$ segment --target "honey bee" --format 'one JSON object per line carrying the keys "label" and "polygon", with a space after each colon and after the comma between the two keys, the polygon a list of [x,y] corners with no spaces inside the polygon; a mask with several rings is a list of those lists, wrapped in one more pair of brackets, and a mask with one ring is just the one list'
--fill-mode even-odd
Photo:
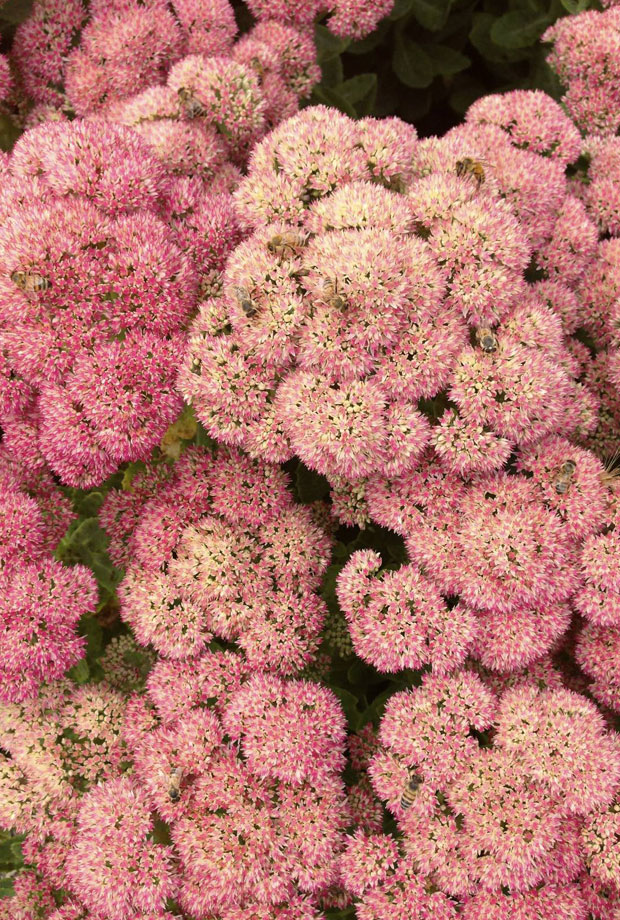
{"label": "honey bee", "polygon": [[178,95],[187,117],[191,119],[204,115],[204,108],[187,87],[181,87],[178,91]]}
{"label": "honey bee", "polygon": [[492,353],[496,351],[498,346],[498,340],[496,336],[489,327],[481,327],[476,330],[476,339],[482,350],[486,353]]}
{"label": "honey bee", "polygon": [[571,460],[566,460],[561,466],[554,482],[555,491],[561,495],[566,494],[569,488],[576,469],[576,464]]}
{"label": "honey bee", "polygon": [[253,57],[250,61],[250,65],[253,71],[257,74],[258,78],[262,80],[265,75],[265,69],[262,63],[258,57]]}
{"label": "honey bee", "polygon": [[235,286],[234,290],[239,304],[244,313],[248,317],[252,317],[257,313],[257,309],[252,300],[249,293],[246,288]]}
{"label": "honey bee", "polygon": [[478,160],[468,157],[456,161],[456,173],[458,177],[472,176],[479,187],[485,182],[485,172],[482,163]]}
{"label": "honey bee", "polygon": [[323,286],[325,299],[329,306],[339,310],[342,310],[346,308],[346,300],[338,290],[338,284],[337,280],[325,279]]}
{"label": "honey bee", "polygon": [[407,188],[407,184],[405,179],[401,174],[396,174],[388,180],[383,183],[387,188],[393,191],[400,193],[404,193]]}
{"label": "honey bee", "polygon": [[299,237],[292,234],[275,234],[267,243],[267,248],[271,253],[278,254],[283,259],[287,251],[294,255],[296,247],[302,246],[305,241]]}
{"label": "honey bee", "polygon": [[176,802],[179,800],[181,793],[180,787],[183,776],[182,772],[179,768],[173,767],[168,774],[168,796],[171,802]]}
{"label": "honey bee", "polygon": [[14,271],[11,275],[11,279],[16,286],[26,293],[36,293],[48,290],[51,286],[50,281],[40,274],[34,271],[27,270],[25,271]]}
{"label": "honey bee", "polygon": [[413,804],[418,790],[422,782],[422,778],[416,774],[410,774],[408,782],[402,794],[400,802],[400,806],[403,811],[405,811]]}

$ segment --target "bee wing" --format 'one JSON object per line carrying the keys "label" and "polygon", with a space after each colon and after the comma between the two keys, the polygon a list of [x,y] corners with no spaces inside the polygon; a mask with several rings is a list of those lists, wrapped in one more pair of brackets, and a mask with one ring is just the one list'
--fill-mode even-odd
{"label": "bee wing", "polygon": [[609,472],[616,468],[620,459],[620,446],[606,459],[604,464],[605,470]]}

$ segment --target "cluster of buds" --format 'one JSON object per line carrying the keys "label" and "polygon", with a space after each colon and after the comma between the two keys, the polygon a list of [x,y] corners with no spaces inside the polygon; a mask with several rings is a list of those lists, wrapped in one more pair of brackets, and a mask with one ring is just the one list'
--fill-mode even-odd
{"label": "cluster of buds", "polygon": [[[4,178],[0,207],[4,227],[0,243],[0,417],[7,444],[21,462],[45,462],[67,484],[85,489],[102,481],[123,463],[147,458],[183,408],[174,383],[184,350],[184,332],[199,303],[218,293],[225,259],[241,238],[230,194],[238,183],[251,146],[278,122],[294,113],[320,77],[312,37],[281,18],[264,17],[238,40],[233,7],[225,0],[209,3],[126,0],[92,4],[87,24],[82,4],[60,4],[55,0],[36,0],[31,16],[17,29],[12,54],[22,90],[38,105],[28,116],[32,125],[1,164]],[[67,122],[64,109],[83,117]]]}
{"label": "cluster of buds", "polygon": [[0,764],[0,824],[5,829],[28,835],[22,851],[31,869],[19,877],[14,898],[0,906],[0,917],[44,917],[50,920],[135,920],[149,916],[164,920],[182,915],[200,920],[216,915],[226,920],[249,916],[318,919],[318,900],[336,883],[349,813],[340,772],[344,764],[345,719],[332,691],[304,680],[286,681],[275,675],[248,672],[241,657],[230,652],[205,652],[184,672],[164,660],[157,663],[148,678],[148,694],[136,693],[128,698],[105,684],[76,688],[54,682],[33,702],[0,706],[0,743],[5,753]]}
{"label": "cluster of buds", "polygon": [[[446,469],[464,475],[501,469],[514,449],[557,431],[583,438],[596,426],[597,396],[579,381],[583,369],[568,337],[578,324],[576,315],[562,316],[596,249],[597,229],[581,202],[571,195],[564,168],[580,151],[580,137],[559,107],[541,93],[512,97],[516,129],[504,130],[501,112],[472,111],[469,122],[440,139],[416,140],[414,128],[395,119],[357,121],[322,107],[308,109],[279,126],[253,150],[248,175],[235,193],[239,221],[252,235],[231,252],[224,274],[223,295],[204,302],[191,330],[189,351],[178,385],[210,435],[272,461],[284,461],[295,455],[333,481],[398,476],[418,467],[425,449],[431,445]],[[522,133],[536,130],[539,149],[522,149]],[[527,269],[541,277],[528,282]]]}
{"label": "cluster of buds", "polygon": [[442,468],[435,457],[429,455],[416,471],[387,480],[375,476],[366,482],[365,503],[371,519],[403,536],[411,562],[395,571],[383,569],[380,555],[370,551],[356,551],[338,577],[338,598],[347,618],[357,654],[384,672],[432,665],[434,673],[448,673],[470,656],[500,674],[520,671],[552,650],[571,625],[571,603],[595,624],[615,622],[612,603],[613,555],[605,569],[605,553],[613,553],[615,535],[601,536],[598,531],[613,524],[615,512],[603,465],[593,453],[555,436],[523,449],[517,459],[518,472],[499,472],[466,482]]}
{"label": "cluster of buds", "polygon": [[[395,902],[400,904],[399,916],[410,918],[432,917],[502,920],[507,917],[576,920],[591,916],[610,919],[618,908],[617,842],[612,829],[617,827],[620,756],[617,740],[592,702],[562,686],[561,676],[549,667],[543,681],[534,673],[514,686],[504,685],[494,693],[477,674],[464,670],[447,677],[425,676],[418,688],[394,694],[388,702],[379,730],[380,747],[370,760],[369,771],[374,789],[396,820],[403,839],[360,830],[351,838],[341,861],[344,884],[357,899],[358,917],[390,920]],[[599,913],[596,906],[606,897],[610,909]]]}
{"label": "cluster of buds", "polygon": [[[316,17],[325,10],[324,2],[296,4],[274,0],[248,2],[249,11],[259,21],[237,41],[239,31],[232,2],[222,0],[93,0],[87,13],[80,0],[35,0],[31,14],[17,29],[10,55],[22,94],[36,105],[29,119],[63,118],[70,111],[82,116],[109,111],[114,105],[143,91],[164,85],[173,66],[181,62],[207,68],[201,85],[211,102],[222,88],[219,110],[221,131],[233,127],[242,116],[241,107],[252,108],[257,131],[265,115],[272,124],[296,110],[301,99],[321,77],[310,29]],[[337,0],[327,25],[342,38],[360,38],[372,31],[393,6],[393,0]]]}
{"label": "cluster of buds", "polygon": [[[195,308],[200,278],[188,248],[162,213],[167,178],[165,169],[141,139],[128,127],[79,122],[42,125],[25,133],[16,145],[5,168],[0,206],[2,229],[0,236],[0,417],[6,446],[24,463],[46,463],[65,483],[84,488],[104,480],[123,462],[148,456],[183,407],[174,387],[175,372],[183,347],[182,329]],[[211,207],[202,191],[204,210]]]}
{"label": "cluster of buds", "polygon": [[618,86],[620,39],[620,9],[614,4],[606,4],[613,7],[604,11],[588,10],[577,15],[560,19],[543,34],[542,40],[553,44],[549,62],[566,88],[563,102],[575,123],[586,132],[593,134],[614,135],[620,126],[620,91]]}
{"label": "cluster of buds", "polygon": [[316,592],[329,562],[332,540],[314,520],[311,507],[295,506],[285,474],[275,466],[251,460],[236,450],[220,449],[214,457],[208,449],[189,448],[174,467],[174,471],[148,499],[145,494],[148,479],[158,482],[152,471],[146,471],[143,481],[132,492],[110,491],[101,510],[101,521],[111,539],[111,551],[115,562],[126,565],[126,576],[121,585],[121,616],[142,646],[150,645],[163,657],[190,666],[214,638],[236,644],[244,652],[248,668],[270,671],[287,676],[299,673],[316,655],[326,614],[325,604]]}
{"label": "cluster of buds", "polygon": [[23,467],[13,461],[3,447],[0,456],[0,702],[19,702],[35,695],[41,683],[58,679],[84,656],[85,639],[76,632],[81,616],[94,610],[97,600],[96,582],[90,570],[83,565],[67,566],[53,556],[54,549],[74,517],[70,504],[47,471]]}
{"label": "cluster of buds", "polygon": [[[620,915],[620,743],[612,727],[620,706],[620,525],[614,465],[602,462],[620,427],[620,99],[613,83],[620,8],[576,16],[549,29],[553,64],[568,87],[565,111],[543,92],[519,91],[479,99],[445,137],[421,139],[399,118],[353,120],[323,106],[297,111],[320,75],[308,26],[324,11],[336,35],[362,38],[389,10],[392,2],[247,0],[256,23],[241,39],[229,0],[91,0],[91,4],[37,0],[11,51],[18,88],[35,102],[30,128],[0,164],[0,582],[4,624],[0,661],[0,828],[22,837],[26,865],[0,920],[319,920],[329,909],[354,909],[359,920],[613,920]],[[106,494],[99,515],[113,563],[121,569],[120,617],[84,687],[61,679],[85,652],[77,621],[95,606],[96,585],[87,568],[63,566],[52,554],[73,513],[56,480],[81,489],[100,483],[126,463],[133,464]],[[344,713],[327,682],[342,665],[319,653],[322,638],[343,659],[354,653],[382,675],[398,674],[379,725],[350,733],[347,784]],[[297,458],[329,480],[334,518],[374,530],[333,577],[339,609],[318,596],[333,550],[322,505],[296,506],[287,472],[275,465]],[[218,446],[186,448],[174,465],[162,457],[185,400]],[[377,525],[399,535],[407,562],[379,550]],[[367,697],[366,717],[377,721],[381,699]],[[0,59],[0,98],[10,87]]]}

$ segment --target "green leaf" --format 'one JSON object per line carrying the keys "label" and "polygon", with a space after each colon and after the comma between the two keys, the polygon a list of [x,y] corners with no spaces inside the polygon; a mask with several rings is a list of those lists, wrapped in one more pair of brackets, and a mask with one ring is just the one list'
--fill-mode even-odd
{"label": "green leaf", "polygon": [[8,837],[0,842],[0,866],[2,871],[8,871],[19,868],[23,865],[23,856],[21,850],[21,839],[17,839]]}
{"label": "green leaf", "polygon": [[362,725],[362,714],[358,708],[358,701],[357,697],[346,689],[332,686],[331,689],[340,701],[351,731],[357,731]]}
{"label": "green leaf", "polygon": [[365,672],[364,667],[359,659],[356,659],[352,665],[348,668],[347,675],[347,680],[351,686],[359,683]]}
{"label": "green leaf", "polygon": [[11,847],[12,865],[19,866],[23,865],[23,855],[22,851],[21,844],[23,838],[21,837],[17,839],[12,839],[11,843]]}
{"label": "green leaf", "polygon": [[299,500],[303,503],[309,503],[326,498],[329,493],[329,483],[325,477],[299,463],[296,470],[295,479],[296,490]]}
{"label": "green leaf", "polygon": [[105,493],[100,491],[95,490],[76,494],[74,501],[74,506],[80,517],[94,517],[98,514],[105,497]]}
{"label": "green leaf", "polygon": [[385,705],[392,696],[397,688],[395,684],[383,692],[376,697],[362,716],[362,723],[373,721],[375,725],[378,725],[383,715]]}
{"label": "green leaf", "polygon": [[98,583],[101,606],[106,605],[115,594],[116,588],[123,574],[113,566],[107,551],[108,538],[99,525],[98,519],[94,517],[80,519],[72,525],[65,536],[58,545],[55,554],[58,559],[68,564],[81,563],[91,569]]}
{"label": "green leaf", "polygon": [[415,17],[421,26],[431,31],[436,31],[442,28],[446,23],[452,2],[452,0],[413,0],[412,5],[412,10]]}
{"label": "green leaf", "polygon": [[336,56],[323,62],[321,66],[321,72],[322,78],[320,83],[324,86],[334,88],[338,87],[343,82],[344,76],[343,65],[341,56]]}
{"label": "green leaf", "polygon": [[537,50],[530,69],[530,80],[527,88],[537,89],[545,92],[559,102],[563,94],[563,90],[562,85],[557,75],[549,65],[545,59],[545,53],[541,45]]}
{"label": "green leaf", "polygon": [[438,44],[428,44],[425,49],[434,66],[435,74],[442,76],[449,76],[461,72],[466,69],[471,65],[471,60],[466,56],[446,45]]}
{"label": "green leaf", "polygon": [[408,559],[407,551],[403,539],[391,534],[390,539],[386,541],[386,547],[389,555],[393,561],[399,564],[405,564]]}
{"label": "green leaf", "polygon": [[0,149],[6,152],[10,151],[21,133],[20,129],[9,115],[5,114],[0,114]]}
{"label": "green leaf", "polygon": [[328,566],[324,575],[320,593],[328,608],[332,612],[339,612],[339,608],[336,595],[336,581],[339,574],[343,567],[342,563]]}
{"label": "green leaf", "polygon": [[11,897],[14,895],[14,891],[13,878],[0,875],[0,899],[5,898]]}
{"label": "green leaf", "polygon": [[79,633],[87,638],[87,658],[91,661],[99,655],[103,647],[103,629],[94,616],[85,616],[80,620],[79,629]]}
{"label": "green leaf", "polygon": [[487,13],[476,13],[473,17],[473,24],[469,34],[469,38],[472,44],[488,62],[503,64],[523,59],[524,52],[513,49],[509,49],[498,46],[492,39],[491,32],[497,20],[495,16]]}
{"label": "green leaf", "polygon": [[361,101],[377,87],[377,77],[376,73],[364,73],[349,79],[341,84],[339,90],[353,105]]}
{"label": "green leaf", "polygon": [[399,106],[399,116],[404,120],[414,124],[426,116],[431,109],[432,101],[432,93],[431,89],[414,89],[405,94]]}
{"label": "green leaf", "polygon": [[354,106],[358,115],[367,115],[372,112],[377,92],[377,75],[374,73],[364,73],[351,78],[343,82],[338,88],[338,92]]}
{"label": "green leaf", "polygon": [[78,684],[85,684],[88,680],[90,676],[90,671],[87,659],[82,659],[68,671],[68,675],[72,681]]}
{"label": "green leaf", "polygon": [[349,103],[347,99],[336,90],[322,85],[316,85],[313,90],[311,100],[312,104],[321,104],[337,108],[352,118],[356,118],[357,114],[354,107]]}
{"label": "green leaf", "polygon": [[394,54],[392,60],[392,65],[394,72],[400,81],[407,86],[414,88],[424,88],[430,85],[434,76],[433,63],[420,44],[404,36],[399,35],[396,40]]}
{"label": "green leaf", "polygon": [[168,845],[171,843],[170,829],[169,825],[160,818],[156,817],[153,824],[152,839],[157,843]]}
{"label": "green leaf", "polygon": [[320,24],[315,24],[315,46],[317,50],[317,58],[320,65],[325,61],[341,54],[345,51],[349,44],[349,40],[343,40],[335,35],[324,26]]}
{"label": "green leaf", "polygon": [[465,41],[471,25],[472,19],[472,7],[479,5],[475,1],[462,9],[451,9],[449,16],[443,28],[437,31],[434,37],[436,41],[442,43],[458,35],[460,41]]}
{"label": "green leaf", "polygon": [[415,0],[395,0],[395,2],[391,12],[387,18],[391,21],[395,21],[401,19],[411,11],[414,4]]}
{"label": "green leaf", "polygon": [[13,24],[20,24],[28,18],[32,10],[34,4],[34,0],[6,0],[0,7],[0,19]]}
{"label": "green leaf", "polygon": [[528,47],[536,43],[546,28],[550,25],[551,21],[546,13],[536,16],[532,16],[520,10],[515,10],[505,14],[495,21],[490,31],[491,39],[498,45],[504,48],[513,49]]}
{"label": "green leaf", "polygon": [[567,12],[573,15],[587,10],[591,5],[590,0],[561,0],[561,4]]}
{"label": "green leaf", "polygon": [[196,434],[194,439],[197,446],[202,446],[213,450],[216,445],[216,441],[208,434],[200,422],[198,422]]}

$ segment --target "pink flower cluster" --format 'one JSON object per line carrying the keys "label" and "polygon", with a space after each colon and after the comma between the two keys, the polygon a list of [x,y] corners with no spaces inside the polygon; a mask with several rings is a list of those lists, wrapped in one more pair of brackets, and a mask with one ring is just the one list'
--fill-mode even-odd
{"label": "pink flower cluster", "polygon": [[[293,27],[274,20],[263,20],[237,42],[233,8],[224,0],[207,5],[179,1],[172,12],[163,0],[91,4],[91,17],[65,67],[67,51],[74,43],[84,12],[51,0],[37,0],[32,16],[17,30],[13,60],[26,62],[25,90],[41,105],[28,116],[34,127],[21,137],[6,165],[0,205],[3,223],[0,250],[0,418],[7,445],[22,462],[45,463],[67,484],[85,489],[104,480],[123,462],[147,459],[183,407],[173,382],[182,359],[184,331],[200,300],[217,294],[227,253],[242,239],[230,197],[251,144],[282,118],[292,114],[320,76],[313,41]],[[65,78],[69,104],[88,119],[58,122],[59,91]]]}
{"label": "pink flower cluster", "polygon": [[[599,404],[597,426],[588,439],[589,445],[602,456],[608,456],[616,452],[618,426],[620,422],[620,310],[617,302],[620,289],[620,196],[620,139],[616,137],[587,136],[583,143],[583,153],[571,182],[574,199],[585,206],[590,221],[596,224],[599,234],[599,242],[581,279],[573,288],[576,299],[573,303],[575,311],[573,320],[581,335],[582,343],[573,341],[572,350],[582,369],[582,382],[597,399]],[[583,346],[584,336],[590,347],[590,351]]]}
{"label": "pink flower cluster", "polygon": [[[412,920],[427,916],[503,919],[507,917],[582,920],[590,915],[610,919],[619,906],[616,836],[617,792],[620,786],[620,750],[615,733],[609,731],[595,705],[579,694],[562,688],[561,676],[551,668],[546,682],[538,682],[534,675],[495,694],[475,673],[464,670],[447,677],[426,675],[418,688],[397,693],[388,701],[380,728],[381,747],[371,758],[369,769],[374,789],[394,815],[403,836],[400,845],[392,837],[358,831],[349,842],[341,861],[344,884],[358,900],[358,917],[388,920],[395,899],[401,905],[398,916]],[[598,914],[594,905],[606,892],[608,908]]]}
{"label": "pink flower cluster", "polygon": [[[47,463],[66,483],[83,488],[104,480],[122,462],[148,456],[183,406],[174,388],[174,375],[183,346],[181,332],[196,304],[199,276],[190,253],[162,214],[167,173],[145,143],[128,127],[73,122],[44,125],[26,132],[13,149],[1,194],[2,229],[0,235],[0,417],[7,447],[24,462]],[[202,192],[202,208],[211,206],[206,192]]]}
{"label": "pink flower cluster", "polygon": [[620,126],[620,93],[618,88],[620,39],[620,11],[616,6],[609,4],[613,7],[602,12],[591,10],[560,19],[543,34],[542,40],[554,44],[548,60],[567,89],[563,101],[571,117],[578,126],[589,133],[609,135],[615,134]]}
{"label": "pink flower cluster", "polygon": [[85,640],[77,634],[77,623],[83,615],[94,610],[97,596],[96,582],[90,570],[81,565],[66,566],[51,554],[74,516],[69,503],[47,472],[18,467],[2,447],[0,456],[0,702],[20,701],[33,696],[41,683],[59,678],[83,657]]}
{"label": "pink flower cluster", "polygon": [[615,522],[615,512],[605,480],[604,466],[592,453],[556,436],[523,449],[518,456],[519,475],[500,472],[464,481],[429,454],[417,470],[387,481],[379,476],[366,480],[365,504],[371,519],[398,532],[404,539],[412,562],[395,571],[382,570],[382,558],[372,551],[357,551],[338,578],[338,599],[348,621],[356,653],[384,672],[430,665],[439,675],[459,666],[468,654],[489,668],[504,673],[521,670],[551,650],[571,624],[571,603],[595,624],[616,623],[613,604],[615,532],[601,536],[600,529]]}
{"label": "pink flower cluster", "polygon": [[[192,327],[189,352],[178,385],[210,435],[274,462],[296,455],[337,484],[339,477],[398,476],[417,467],[424,450],[431,444],[447,469],[462,475],[500,469],[515,448],[558,430],[580,437],[594,429],[597,396],[577,381],[583,370],[564,336],[577,326],[574,291],[596,251],[597,229],[569,188],[564,169],[580,150],[580,137],[559,107],[541,93],[515,93],[471,112],[467,123],[444,137],[417,142],[413,128],[395,119],[355,121],[322,107],[310,108],[281,125],[254,148],[247,177],[235,194],[239,220],[253,234],[231,253],[224,275],[223,296],[204,303]],[[523,274],[533,264],[544,279],[530,284]],[[436,412],[440,423],[432,428],[428,417]]]}
{"label": "pink flower cluster", "polygon": [[13,88],[13,78],[10,71],[9,58],[5,55],[0,53],[0,102],[4,102],[7,98]]}
{"label": "pink flower cluster", "polygon": [[[54,112],[73,111],[82,116],[107,111],[117,103],[164,84],[173,66],[184,61],[188,70],[204,69],[192,100],[194,115],[202,102],[205,115],[228,142],[234,140],[226,131],[240,128],[243,107],[251,109],[254,120],[252,140],[281,119],[294,113],[320,75],[310,29],[315,18],[326,9],[324,2],[299,4],[270,0],[247,4],[259,22],[235,43],[238,31],[233,5],[227,0],[122,0],[90,3],[88,16],[80,0],[35,0],[31,15],[17,29],[11,53],[22,93],[37,104],[37,114],[48,120]],[[393,6],[393,0],[340,0],[331,6],[330,29],[343,38],[360,38],[372,31]],[[159,100],[165,111],[171,105]],[[153,110],[154,99],[147,100]]]}
{"label": "pink flower cluster", "polygon": [[207,450],[192,447],[182,456],[164,483],[160,480],[150,498],[145,495],[146,482],[138,484],[133,492],[110,491],[101,511],[102,524],[110,535],[113,560],[128,567],[121,588],[121,615],[141,644],[152,646],[162,657],[190,666],[213,638],[236,643],[244,653],[249,668],[289,675],[297,673],[315,656],[326,614],[325,605],[316,592],[330,559],[331,542],[327,534],[314,522],[311,508],[294,505],[285,474],[274,466],[251,460],[236,450],[220,449],[215,457]]}
{"label": "pink flower cluster", "polygon": [[[0,829],[23,836],[24,865],[1,920],[320,920],[325,911],[351,909],[360,920],[613,920],[620,916],[620,506],[613,464],[602,463],[620,428],[620,104],[615,98],[615,10],[572,17],[552,29],[554,64],[569,86],[566,106],[580,128],[544,92],[520,91],[481,98],[446,137],[421,139],[398,118],[354,120],[322,106],[296,111],[319,75],[308,27],[323,11],[336,34],[360,37],[390,10],[391,3],[248,1],[258,24],[240,40],[228,0],[91,0],[86,26],[82,5],[36,0],[32,17],[18,30],[13,58],[37,121],[0,165],[0,580],[4,620],[0,660]],[[95,605],[96,583],[86,568],[65,566],[51,555],[73,514],[56,481],[88,489],[123,465],[99,512],[113,564],[124,569],[119,617],[82,687],[61,679],[85,651],[75,625]],[[337,575],[348,548],[340,543],[333,568],[325,504],[295,505],[289,475],[276,465],[296,457],[330,480],[333,518],[370,529]],[[373,667],[379,673],[352,707],[351,733],[330,682],[328,606],[317,593],[327,573],[349,632],[345,682],[357,687]],[[216,445],[167,451],[185,399]],[[398,556],[381,527],[400,537],[408,557]],[[64,119],[67,102],[81,118]]]}
{"label": "pink flower cluster", "polygon": [[[188,916],[203,920],[216,914],[224,920],[249,917],[317,920],[319,900],[339,879],[339,861],[349,814],[340,772],[344,764],[345,720],[336,697],[329,690],[307,681],[286,681],[275,675],[248,672],[243,658],[232,653],[206,651],[184,672],[161,659],[149,676],[147,697],[139,693],[127,699],[104,684],[74,689],[53,683],[39,699],[26,704],[0,707],[0,744],[9,755],[0,764],[0,826],[28,834],[23,855],[36,873],[22,875],[8,909],[27,908],[37,900],[48,920],[131,920],[172,917],[167,908],[173,902]],[[54,912],[52,894],[61,906]]]}
{"label": "pink flower cluster", "polygon": [[26,96],[42,106],[59,107],[64,102],[63,84],[67,56],[77,41],[86,19],[86,10],[81,0],[35,0],[29,17],[17,27],[12,45],[10,58],[19,77],[20,87]]}
{"label": "pink flower cluster", "polygon": [[310,27],[318,15],[328,11],[327,27],[335,34],[342,38],[361,39],[375,29],[381,19],[390,13],[394,5],[394,0],[335,0],[306,0],[302,3],[297,3],[292,0],[246,0],[250,10],[259,21],[270,18],[286,23],[291,23],[300,28]]}

